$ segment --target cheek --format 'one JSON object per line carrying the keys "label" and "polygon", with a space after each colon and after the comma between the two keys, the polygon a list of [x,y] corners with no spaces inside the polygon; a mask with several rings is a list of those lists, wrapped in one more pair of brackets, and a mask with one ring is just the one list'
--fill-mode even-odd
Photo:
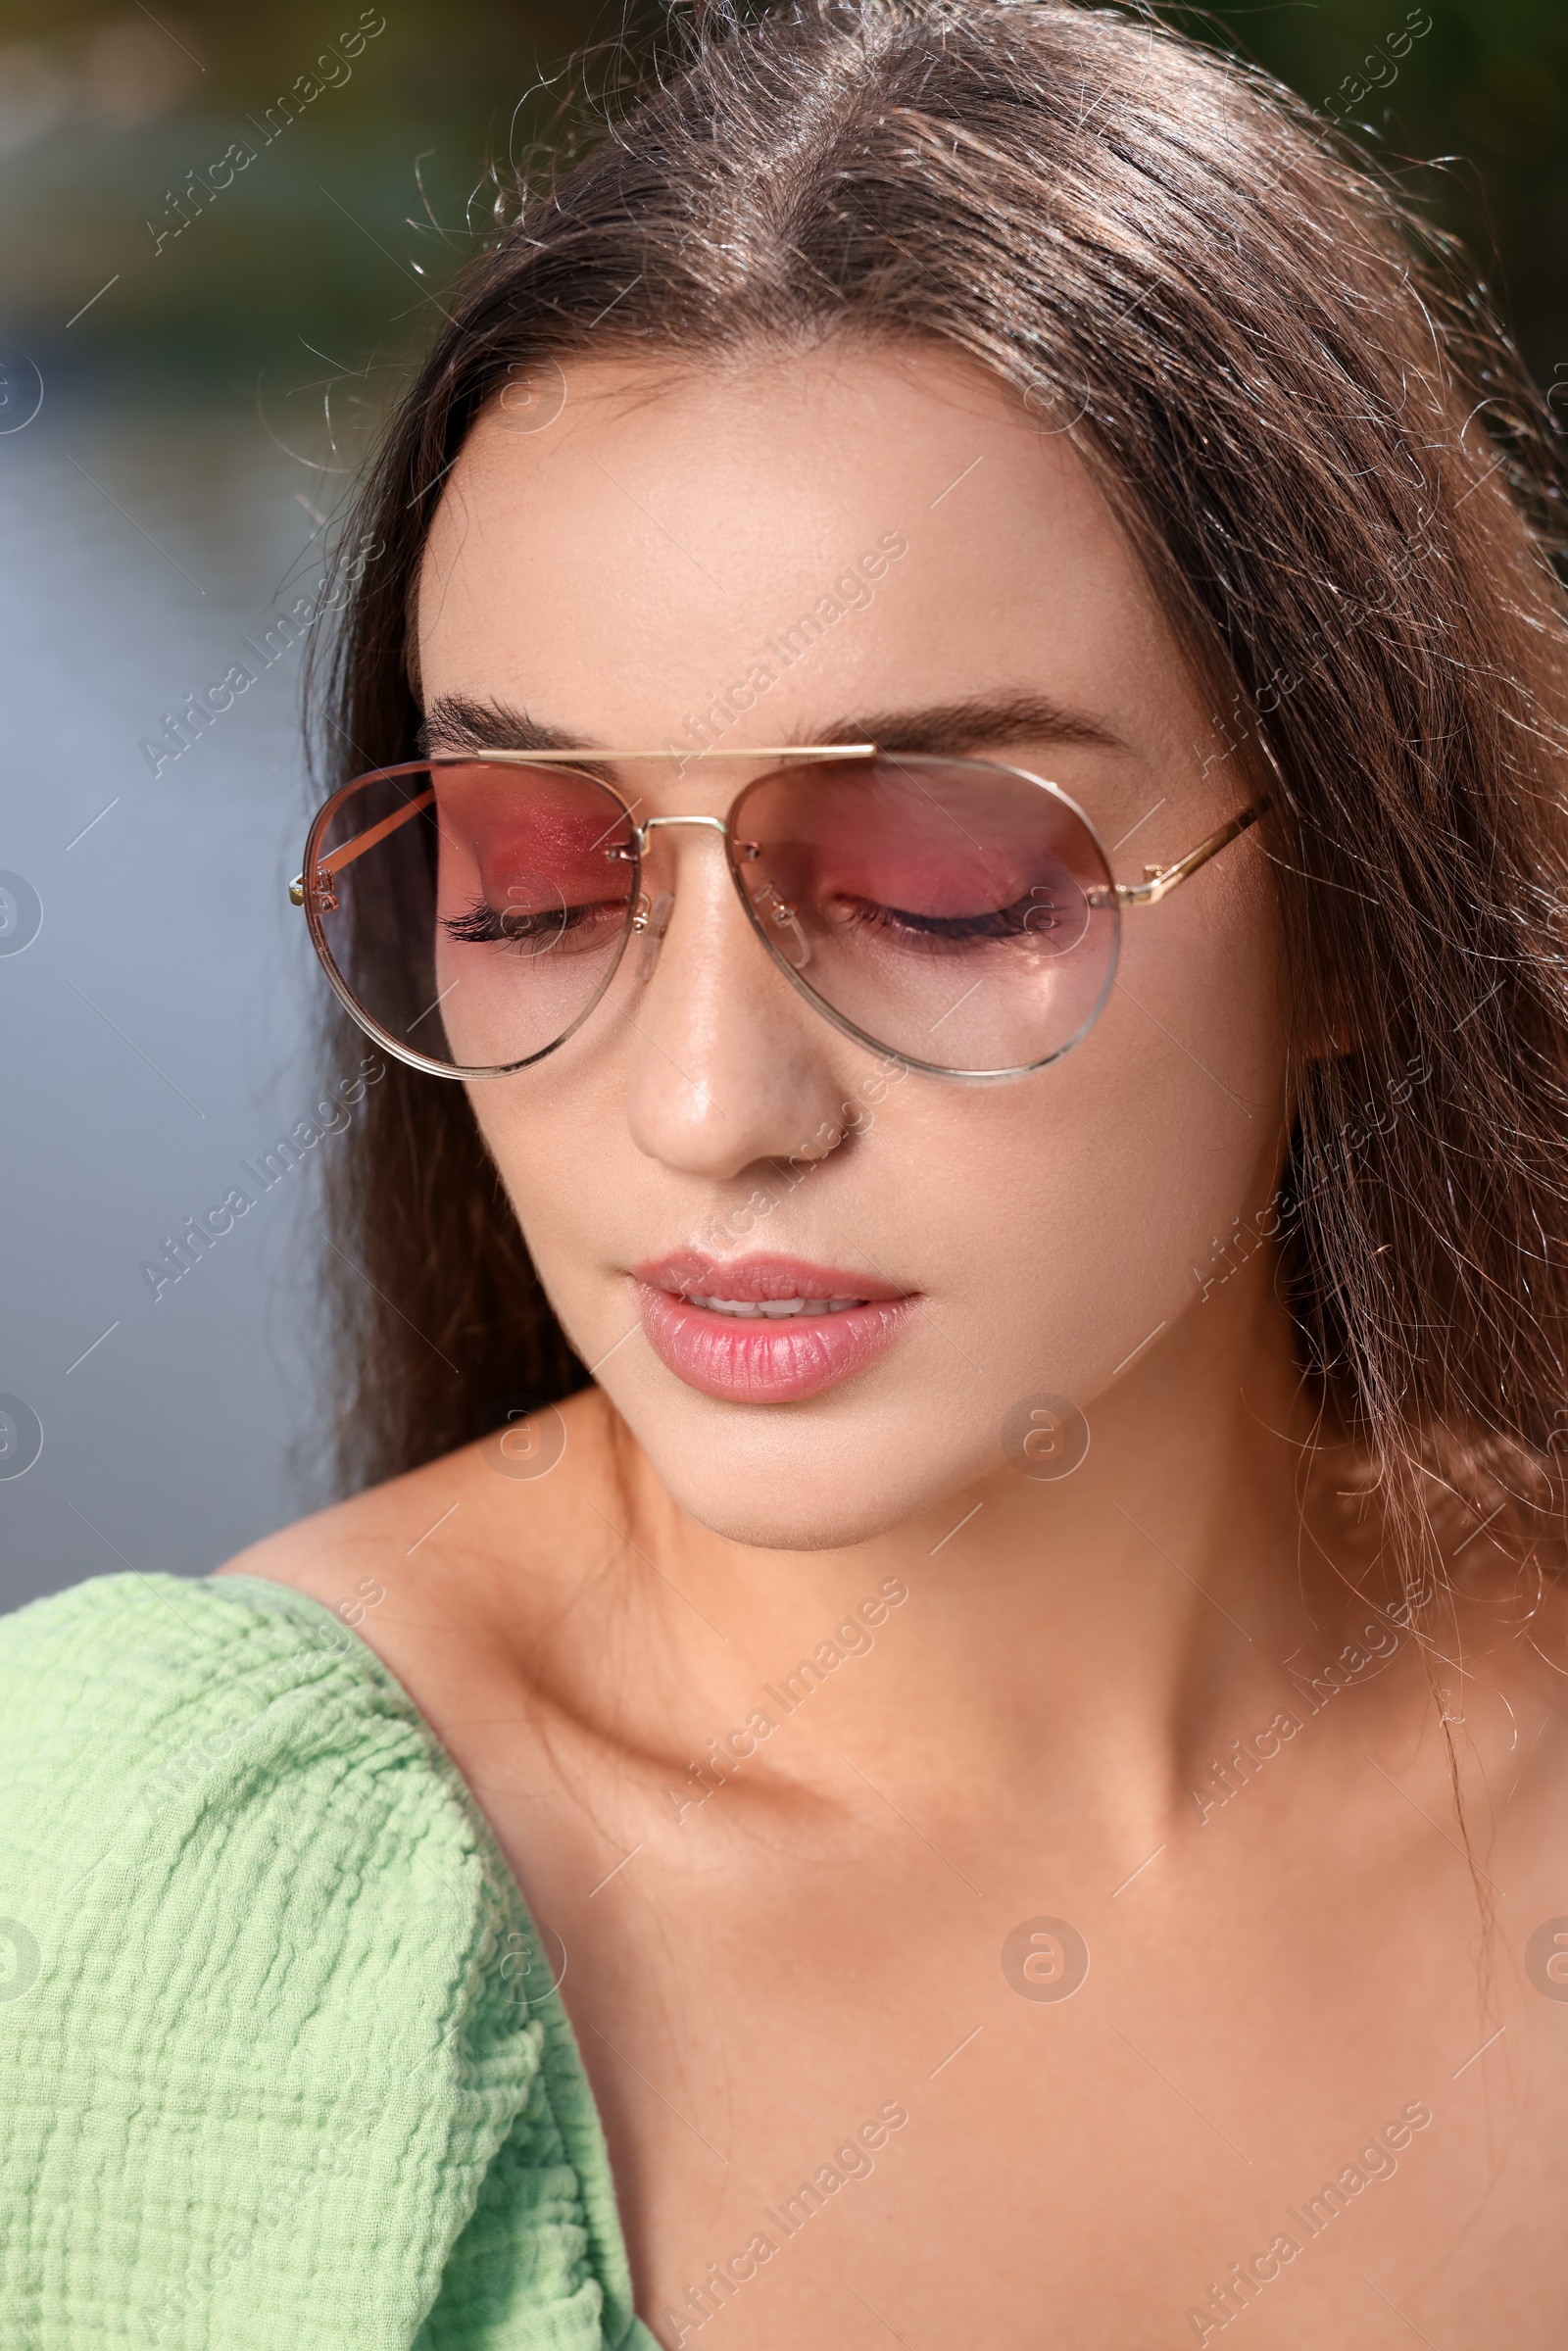
{"label": "cheek", "polygon": [[1284,1056],[1275,917],[1267,893],[1244,877],[1185,909],[1177,898],[1128,915],[1117,984],[1091,1035],[1060,1061],[1017,1087],[976,1092],[954,1102],[946,1136],[915,1147],[922,1161],[922,1222],[931,1236],[950,1235],[950,1277],[974,1329],[1018,1387],[1053,1386],[1084,1406],[1106,1386],[1134,1349],[1197,1299],[1215,1241],[1269,1196],[1284,1143]]}
{"label": "cheek", "polygon": [[671,1201],[658,1166],[634,1147],[627,1124],[627,1064],[606,1037],[573,1041],[529,1071],[466,1087],[474,1117],[551,1304],[573,1345],[589,1347],[591,1361],[626,1328],[625,1300],[619,1282],[609,1282],[609,1268],[686,1237],[684,1227],[701,1219],[683,1197]]}
{"label": "cheek", "polygon": [[539,1243],[558,1224],[575,1176],[580,1183],[580,1154],[572,1140],[572,1118],[557,1091],[538,1069],[511,1079],[469,1083],[465,1088],[482,1140],[543,1279]]}
{"label": "cheek", "polygon": [[599,1157],[606,1140],[602,1121],[609,1105],[595,1097],[603,1091],[564,1082],[561,1064],[548,1059],[539,1067],[512,1078],[470,1084],[466,1088],[483,1142],[495,1164],[504,1189],[536,1256],[550,1247],[552,1234],[591,1222],[595,1203],[603,1199],[602,1184],[584,1184],[584,1170],[605,1164]]}

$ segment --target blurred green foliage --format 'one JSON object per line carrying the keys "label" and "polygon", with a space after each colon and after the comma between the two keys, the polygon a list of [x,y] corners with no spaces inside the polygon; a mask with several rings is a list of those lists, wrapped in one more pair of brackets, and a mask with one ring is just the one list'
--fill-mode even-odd
{"label": "blurred green foliage", "polygon": [[[129,385],[150,372],[237,387],[291,370],[303,385],[318,352],[336,368],[402,355],[427,332],[431,295],[471,243],[467,207],[486,207],[485,163],[542,131],[557,101],[548,85],[577,45],[613,37],[625,15],[584,0],[184,0],[149,11],[136,0],[0,0],[0,334],[63,373]],[[1257,61],[1354,127],[1473,248],[1544,382],[1568,356],[1568,0],[1277,0],[1277,5],[1174,11],[1186,28]],[[275,102],[304,77],[317,89],[291,121]]]}
{"label": "blurred green foliage", "polygon": [[128,0],[0,0],[0,333],[68,374],[112,368],[125,382],[150,372],[238,381],[311,344],[349,367],[416,345],[427,330],[429,295],[470,246],[465,211],[492,154],[505,159],[519,99],[518,137],[544,121],[541,82],[593,28],[581,0],[392,0],[372,9],[356,0],[153,0],[150,16]]}
{"label": "blurred green foliage", "polygon": [[[1173,12],[1183,26],[1263,66],[1360,139],[1468,248],[1543,383],[1549,383],[1559,360],[1568,364],[1568,0],[1279,0],[1264,7],[1225,6]],[[1432,26],[1400,47],[1406,27],[1424,20]],[[1351,104],[1346,82],[1363,85],[1367,95]]]}

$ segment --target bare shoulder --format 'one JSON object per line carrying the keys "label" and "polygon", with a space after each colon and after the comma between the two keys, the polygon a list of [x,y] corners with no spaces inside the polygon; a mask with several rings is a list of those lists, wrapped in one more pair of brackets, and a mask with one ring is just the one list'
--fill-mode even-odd
{"label": "bare shoulder", "polygon": [[249,1546],[215,1572],[219,1575],[258,1577],[292,1587],[335,1606],[353,1580],[374,1569],[395,1573],[397,1561],[416,1556],[418,1529],[413,1525],[425,1507],[433,1505],[430,1527],[466,1482],[466,1449],[291,1523]]}
{"label": "bare shoulder", "polygon": [[328,1606],[354,1626],[417,1697],[440,1660],[470,1672],[480,1657],[491,1672],[523,1661],[535,1648],[531,1634],[582,1578],[586,1548],[599,1549],[606,1524],[603,1489],[612,1474],[610,1408],[599,1391],[590,1390],[541,1413],[523,1429],[476,1443],[278,1530],[226,1562],[218,1575],[257,1577],[293,1588]]}

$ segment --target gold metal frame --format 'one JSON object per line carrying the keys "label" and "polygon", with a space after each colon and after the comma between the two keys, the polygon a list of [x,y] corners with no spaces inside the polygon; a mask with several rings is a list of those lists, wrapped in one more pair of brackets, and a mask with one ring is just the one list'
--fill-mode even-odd
{"label": "gold metal frame", "polygon": [[[774,760],[900,758],[872,743],[754,747],[728,752],[575,749],[535,751],[455,750],[367,772],[331,795],[313,820],[309,838],[314,840],[333,807],[371,779],[447,764],[569,765],[586,771],[609,764],[651,759],[696,764],[706,759]],[[336,906],[334,879],[341,870],[428,807],[435,796],[433,787],[315,862],[309,911],[313,938],[334,991],[363,1027],[370,1020],[338,973],[319,930],[319,914]],[[1271,803],[1265,796],[1234,816],[1179,859],[1163,867],[1146,865],[1144,881],[1134,884],[1111,881],[1115,908],[1155,905],[1260,818]],[[781,963],[784,973],[832,1023],[860,1042],[925,1072],[960,1080],[984,1081],[1026,1074],[1059,1056],[1065,1046],[1043,1061],[1015,1070],[960,1071],[911,1058],[869,1038]],[[1110,858],[1091,818],[1054,784],[1007,762],[963,758],[957,763],[990,767],[1032,783],[1065,805],[1088,830],[1108,876]],[[728,839],[731,816],[659,814],[631,827],[635,858],[641,863],[656,828],[687,825],[715,830]],[[433,1074],[461,1077],[505,1072],[461,1070],[413,1053],[377,1027],[372,1032],[403,1059]],[[641,894],[627,924],[628,934],[647,928],[647,897]],[[306,906],[307,890],[304,870],[287,887],[291,904]],[[760,936],[767,943],[767,934],[742,889],[742,901]],[[754,788],[748,784],[736,803]]]}

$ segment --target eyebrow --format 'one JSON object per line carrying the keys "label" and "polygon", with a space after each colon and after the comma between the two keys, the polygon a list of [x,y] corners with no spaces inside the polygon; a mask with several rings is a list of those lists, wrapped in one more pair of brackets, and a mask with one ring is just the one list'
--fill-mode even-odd
{"label": "eyebrow", "polygon": [[[1102,722],[1033,692],[1017,691],[843,717],[799,739],[815,743],[873,743],[888,751],[956,757],[988,749],[1033,744],[1071,745],[1125,752],[1127,744]],[[602,751],[602,747],[536,720],[507,704],[461,696],[439,696],[431,705],[419,729],[419,748],[426,756],[465,751]],[[746,757],[745,745],[737,745],[734,757]]]}
{"label": "eyebrow", "polygon": [[886,751],[956,756],[984,749],[1035,744],[1071,745],[1126,752],[1127,744],[1103,723],[1032,691],[984,694],[940,704],[876,711],[843,718],[821,741],[873,742]]}
{"label": "eyebrow", "polygon": [[477,700],[462,695],[438,697],[426,710],[418,731],[417,748],[426,756],[455,751],[528,751],[591,749],[582,739],[539,723],[505,703]]}

